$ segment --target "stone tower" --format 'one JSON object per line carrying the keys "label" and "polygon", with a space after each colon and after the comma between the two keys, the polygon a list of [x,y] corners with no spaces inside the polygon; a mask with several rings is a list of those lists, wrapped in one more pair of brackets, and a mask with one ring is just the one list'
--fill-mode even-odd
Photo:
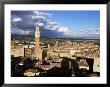
{"label": "stone tower", "polygon": [[41,61],[42,57],[42,54],[40,44],[40,32],[38,24],[35,28],[35,56],[38,60],[38,57]]}

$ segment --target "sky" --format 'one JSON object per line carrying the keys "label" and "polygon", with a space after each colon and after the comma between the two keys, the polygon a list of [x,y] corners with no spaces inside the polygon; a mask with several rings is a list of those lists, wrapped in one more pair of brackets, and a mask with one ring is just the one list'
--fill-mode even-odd
{"label": "sky", "polygon": [[70,10],[60,11],[62,10],[54,11],[56,10],[50,11],[45,11],[36,10],[32,11],[11,11],[11,34],[26,35],[34,35],[35,26],[37,25],[41,26],[40,27],[41,36],[49,37],[53,37],[66,38],[66,37],[70,38],[79,37],[86,38],[91,39],[89,38],[95,39],[95,38],[99,39],[100,37],[100,11],[80,11],[74,10],[68,11]]}

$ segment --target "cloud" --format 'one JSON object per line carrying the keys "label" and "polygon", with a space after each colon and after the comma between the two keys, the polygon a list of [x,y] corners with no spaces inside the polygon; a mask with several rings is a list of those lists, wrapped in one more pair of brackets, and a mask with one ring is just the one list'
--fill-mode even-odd
{"label": "cloud", "polygon": [[41,16],[50,17],[53,15],[51,14],[46,12],[34,11],[32,12],[36,14],[35,15]]}
{"label": "cloud", "polygon": [[100,37],[100,32],[99,28],[93,28],[95,29],[89,28],[91,29],[84,29],[79,31],[73,32],[72,33],[73,37],[80,37],[88,39],[92,38],[93,39],[99,39]]}
{"label": "cloud", "polygon": [[85,39],[83,38],[88,39],[99,39],[100,37],[100,32],[99,28],[93,29],[86,29],[78,31],[71,31],[67,28],[69,27],[62,27],[58,28],[59,33],[60,32],[63,32],[63,36],[65,37],[74,38],[82,38]]}
{"label": "cloud", "polygon": [[69,27],[59,27],[58,30],[59,32],[63,32],[66,33],[70,32],[68,28]]}
{"label": "cloud", "polygon": [[34,34],[34,30],[36,25],[40,25],[38,26],[42,27],[41,30],[41,34],[42,36],[55,37],[100,37],[100,33],[99,28],[95,29],[85,29],[78,31],[74,32],[76,31],[70,31],[70,29],[66,26],[60,26],[61,23],[57,22],[59,21],[51,20],[51,17],[54,15],[47,12],[43,11],[45,12],[37,11],[12,11],[11,14],[11,32],[12,34],[27,35]]}
{"label": "cloud", "polygon": [[60,27],[57,25],[55,26],[54,26],[50,29],[52,30],[56,30]]}
{"label": "cloud", "polygon": [[[37,23],[41,25],[40,23],[42,23],[43,26],[46,22],[46,18],[50,16],[50,14],[42,12],[34,11],[12,11],[11,14],[12,25],[15,26],[19,27],[19,29],[23,29],[30,28],[28,29],[32,28],[33,29]],[[13,22],[13,20],[16,21],[20,21],[18,22]]]}
{"label": "cloud", "polygon": [[45,28],[51,30],[57,30],[57,29],[59,26],[59,22],[53,21],[47,21],[45,25]]}
{"label": "cloud", "polygon": [[11,18],[11,19],[15,18],[19,18],[18,17],[22,19],[21,21],[12,23],[11,26],[11,32],[12,34],[23,35],[34,35],[34,33],[35,25],[39,25],[41,28],[40,27],[41,31],[40,29],[41,33],[41,36],[50,37],[61,37],[63,36],[63,32],[59,32],[57,29],[61,26],[59,26],[60,23],[56,21],[52,20],[51,20],[48,18],[52,16],[52,14],[44,13],[46,12],[31,11],[12,11]]}
{"label": "cloud", "polygon": [[16,18],[14,18],[11,20],[15,22],[22,21],[22,19],[18,17]]}
{"label": "cloud", "polygon": [[47,18],[44,16],[35,15],[30,18],[34,19],[38,19],[45,20]]}
{"label": "cloud", "polygon": [[87,34],[100,34],[100,32],[99,28],[95,29],[86,29],[78,31],[78,32],[84,34],[82,33]]}
{"label": "cloud", "polygon": [[47,24],[52,25],[59,25],[61,23],[54,21],[48,21]]}
{"label": "cloud", "polygon": [[42,23],[36,23],[36,25],[40,26],[44,26],[44,24]]}
{"label": "cloud", "polygon": [[11,34],[22,35],[28,35],[32,33],[33,33],[33,31],[20,29],[11,29]]}

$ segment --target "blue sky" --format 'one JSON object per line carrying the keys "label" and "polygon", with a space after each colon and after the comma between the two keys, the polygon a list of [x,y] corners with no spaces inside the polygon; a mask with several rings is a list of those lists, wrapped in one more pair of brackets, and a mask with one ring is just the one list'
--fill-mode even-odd
{"label": "blue sky", "polygon": [[53,14],[52,19],[53,20],[55,20],[61,23],[62,26],[68,26],[70,30],[75,31],[82,29],[97,28],[99,28],[100,24],[100,11],[51,11],[49,12],[48,10],[48,12]]}
{"label": "blue sky", "polygon": [[51,37],[52,37],[51,31],[54,35],[54,37],[80,37],[95,38],[99,38],[100,34],[100,11],[74,11],[70,10],[72,11],[12,11],[11,14],[11,29],[12,34],[22,34],[26,35],[30,34],[34,34],[34,29],[36,24],[44,28],[41,31],[41,35],[46,35],[46,34],[48,30],[48,36]]}

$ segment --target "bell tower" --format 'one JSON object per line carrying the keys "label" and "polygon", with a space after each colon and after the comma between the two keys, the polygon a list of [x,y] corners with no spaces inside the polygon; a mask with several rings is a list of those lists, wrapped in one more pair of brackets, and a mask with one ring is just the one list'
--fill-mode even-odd
{"label": "bell tower", "polygon": [[35,30],[35,57],[40,59],[41,61],[42,57],[42,56],[40,44],[40,32],[39,27],[40,26],[36,25]]}

